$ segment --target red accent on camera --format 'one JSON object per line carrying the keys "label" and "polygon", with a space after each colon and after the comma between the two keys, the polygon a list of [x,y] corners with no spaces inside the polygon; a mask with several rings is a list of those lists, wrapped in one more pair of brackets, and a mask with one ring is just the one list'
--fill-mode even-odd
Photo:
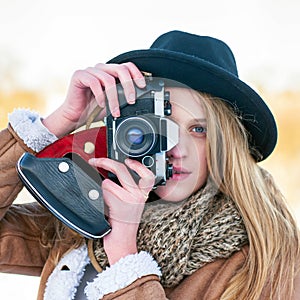
{"label": "red accent on camera", "polygon": [[[106,126],[97,127],[76,132],[77,133],[70,134],[62,138],[51,144],[35,155],[41,158],[60,158],[68,153],[72,152],[80,155],[83,159],[87,161],[91,158],[107,157],[106,132]],[[98,172],[105,178],[107,178],[107,171],[102,169],[98,168]],[[87,147],[94,145],[94,150],[90,153],[86,152]],[[88,143],[92,143],[89,146]]]}

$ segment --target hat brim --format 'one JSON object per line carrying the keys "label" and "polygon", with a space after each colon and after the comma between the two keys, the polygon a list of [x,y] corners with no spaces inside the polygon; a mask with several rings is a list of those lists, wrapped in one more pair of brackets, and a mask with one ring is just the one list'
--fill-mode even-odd
{"label": "hat brim", "polygon": [[107,63],[116,63],[133,62],[140,70],[152,73],[153,76],[175,80],[188,86],[193,89],[208,93],[212,95],[223,99],[231,105],[240,115],[244,126],[250,134],[249,144],[260,153],[261,157],[254,157],[259,161],[263,160],[268,157],[275,147],[277,140],[277,129],[275,120],[269,108],[260,96],[248,85],[242,81],[236,76],[226,70],[204,60],[196,57],[167,50],[152,49],[146,50],[138,50],[127,52],[112,59]]}

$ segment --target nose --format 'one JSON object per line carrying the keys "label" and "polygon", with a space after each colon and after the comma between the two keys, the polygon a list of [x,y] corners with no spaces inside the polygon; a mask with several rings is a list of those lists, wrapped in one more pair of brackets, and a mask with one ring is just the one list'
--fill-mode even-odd
{"label": "nose", "polygon": [[188,152],[188,143],[185,138],[185,136],[180,129],[179,137],[179,141],[172,149],[167,152],[167,157],[168,155],[169,159],[181,159],[187,156]]}

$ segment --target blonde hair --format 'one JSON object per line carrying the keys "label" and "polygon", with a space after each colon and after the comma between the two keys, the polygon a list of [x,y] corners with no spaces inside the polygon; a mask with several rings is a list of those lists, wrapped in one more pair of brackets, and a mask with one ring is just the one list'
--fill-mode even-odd
{"label": "blonde hair", "polygon": [[262,294],[270,299],[291,299],[294,287],[293,283],[299,258],[299,234],[296,222],[289,211],[283,196],[275,184],[271,176],[258,165],[252,155],[256,151],[249,148],[248,135],[237,113],[222,100],[205,94],[199,94],[207,114],[207,158],[210,175],[223,193],[231,197],[242,215],[249,239],[249,251],[247,260],[239,272],[233,277],[221,298],[225,300],[232,299],[258,300]]}

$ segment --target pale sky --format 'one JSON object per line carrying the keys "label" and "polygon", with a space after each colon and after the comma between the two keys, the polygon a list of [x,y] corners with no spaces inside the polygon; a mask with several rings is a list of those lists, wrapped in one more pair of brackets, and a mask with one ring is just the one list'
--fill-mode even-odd
{"label": "pale sky", "polygon": [[[148,48],[157,36],[167,31],[177,29],[201,35],[210,35],[225,41],[234,52],[241,78],[252,85],[263,84],[268,88],[284,89],[289,88],[299,89],[300,85],[300,0],[253,0],[249,1],[233,0],[215,0],[203,1],[199,0],[169,1],[158,0],[142,1],[66,0],[8,0],[0,0],[0,88],[10,88],[9,76],[13,78],[15,84],[27,88],[39,89],[49,92],[49,100],[59,96],[61,102],[61,91],[66,89],[72,73],[77,69],[92,66],[99,62],[104,62],[117,55],[128,50]],[[0,299],[35,299],[38,280],[28,277],[0,275]]]}
{"label": "pale sky", "polygon": [[92,66],[99,62],[105,62],[116,55],[128,50],[148,48],[157,36],[169,30],[178,29],[202,35],[211,35],[225,41],[233,49],[241,78],[251,83],[262,82],[269,87],[298,87],[300,79],[300,61],[298,57],[300,52],[300,0],[257,0],[245,1],[235,0],[219,1],[215,0],[205,1],[162,1],[154,0],[146,2],[138,1],[111,1],[89,0],[85,1],[69,0],[65,1],[59,0],[46,1],[42,0],[0,0],[0,75],[6,69],[15,66],[14,76],[20,84],[34,88],[47,88],[51,90],[59,82],[67,85],[72,72],[79,68]]}

